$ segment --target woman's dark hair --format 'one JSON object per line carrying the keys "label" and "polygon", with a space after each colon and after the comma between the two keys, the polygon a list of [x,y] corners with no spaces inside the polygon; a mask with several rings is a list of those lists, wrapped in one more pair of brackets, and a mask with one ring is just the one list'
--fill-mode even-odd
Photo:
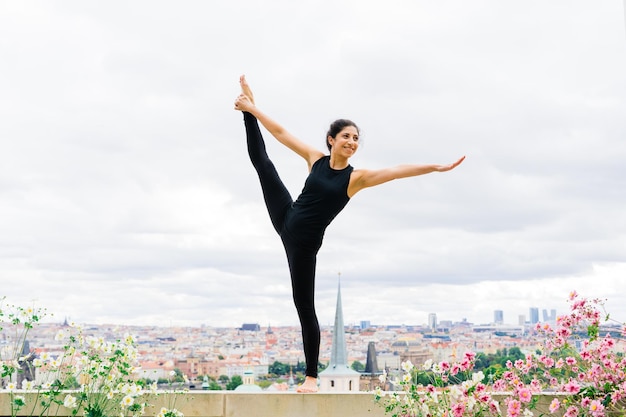
{"label": "woman's dark hair", "polygon": [[338,119],[331,124],[326,136],[326,144],[329,151],[330,151],[332,147],[328,140],[329,136],[333,138],[346,127],[351,126],[355,127],[358,133],[360,134],[359,128],[355,123],[350,120],[346,119]]}

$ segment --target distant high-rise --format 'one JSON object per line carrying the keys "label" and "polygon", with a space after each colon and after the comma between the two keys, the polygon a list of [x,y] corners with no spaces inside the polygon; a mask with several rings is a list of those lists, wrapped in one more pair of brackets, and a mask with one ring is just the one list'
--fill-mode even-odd
{"label": "distant high-rise", "polygon": [[428,317],[428,327],[433,331],[435,331],[437,328],[437,317],[436,313],[430,313]]}
{"label": "distant high-rise", "polygon": [[503,324],[503,311],[501,310],[494,310],[494,323],[497,324]]}
{"label": "distant high-rise", "polygon": [[360,324],[360,329],[363,330],[367,329],[371,327],[371,325],[370,321],[361,321]]}
{"label": "distant high-rise", "polygon": [[525,315],[521,314],[523,315],[518,315],[518,325],[522,325],[521,326],[525,325],[526,321],[526,319]]}
{"label": "distant high-rise", "polygon": [[539,309],[536,307],[531,307],[529,310],[530,322],[531,324],[535,324],[539,322]]}

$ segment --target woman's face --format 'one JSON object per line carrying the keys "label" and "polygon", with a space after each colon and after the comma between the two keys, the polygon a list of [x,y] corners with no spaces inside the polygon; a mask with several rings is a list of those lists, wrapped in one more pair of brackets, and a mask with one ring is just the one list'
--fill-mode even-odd
{"label": "woman's face", "polygon": [[329,136],[328,140],[332,147],[332,152],[338,155],[348,158],[354,154],[358,148],[359,134],[357,128],[353,126],[346,126],[333,138]]}

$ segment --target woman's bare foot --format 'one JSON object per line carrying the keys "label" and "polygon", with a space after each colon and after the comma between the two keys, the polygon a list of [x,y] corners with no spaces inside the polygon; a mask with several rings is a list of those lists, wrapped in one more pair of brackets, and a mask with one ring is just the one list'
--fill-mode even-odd
{"label": "woman's bare foot", "polygon": [[255,105],[253,94],[248,83],[247,82],[245,78],[245,75],[241,75],[240,78],[240,82],[242,93],[243,94],[248,97],[251,103]]}
{"label": "woman's bare foot", "polygon": [[313,393],[318,392],[317,379],[317,378],[306,376],[304,383],[298,387],[296,391],[300,393]]}

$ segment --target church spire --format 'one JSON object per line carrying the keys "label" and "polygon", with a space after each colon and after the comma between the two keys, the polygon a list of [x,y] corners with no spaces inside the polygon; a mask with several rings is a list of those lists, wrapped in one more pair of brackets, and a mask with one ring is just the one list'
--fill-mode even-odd
{"label": "church spire", "polygon": [[348,367],[347,352],[343,316],[341,294],[341,284],[340,280],[341,274],[339,271],[338,276],[338,288],[336,310],[333,332],[331,356],[329,367],[337,368],[338,367]]}
{"label": "church spire", "polygon": [[319,375],[321,392],[359,391],[359,386],[360,374],[352,369],[348,364],[348,359],[344,325],[342,308],[340,274],[339,275],[337,301],[335,319],[332,337],[331,358],[328,366]]}

